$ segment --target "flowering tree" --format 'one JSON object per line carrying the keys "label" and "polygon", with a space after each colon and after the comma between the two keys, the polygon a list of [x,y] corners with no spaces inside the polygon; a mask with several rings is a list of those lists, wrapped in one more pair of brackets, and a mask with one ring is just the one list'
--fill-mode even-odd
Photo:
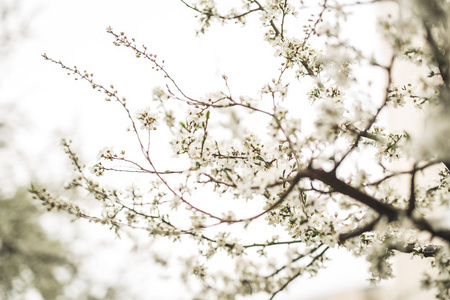
{"label": "flowering tree", "polygon": [[[151,237],[161,236],[174,241],[193,239],[199,254],[187,262],[187,273],[196,275],[202,284],[201,298],[234,299],[236,295],[267,293],[271,300],[302,274],[317,274],[326,259],[328,248],[340,247],[368,259],[373,281],[392,277],[389,259],[399,251],[431,258],[437,273],[425,277],[422,283],[425,288],[435,288],[438,299],[450,299],[449,229],[440,217],[449,205],[450,173],[448,103],[450,84],[450,42],[449,38],[450,4],[448,0],[382,1],[337,1],[243,0],[240,8],[226,7],[234,2],[216,4],[214,0],[180,1],[199,15],[201,34],[214,22],[244,24],[258,14],[265,38],[280,61],[280,68],[271,81],[262,87],[257,96],[234,95],[231,81],[224,74],[222,91],[205,91],[207,96],[199,98],[188,95],[164,66],[164,61],[126,35],[107,28],[116,46],[126,47],[139,58],[150,62],[167,80],[166,88],[155,88],[151,106],[135,112],[114,87],[97,82],[91,73],[67,65],[44,54],[44,58],[59,65],[70,74],[88,83],[122,108],[135,140],[139,155],[107,148],[100,152],[98,163],[87,170],[67,141],[63,141],[64,149],[75,167],[76,175],[66,188],[84,190],[103,208],[98,212],[83,209],[76,204],[56,197],[44,189],[32,186],[30,191],[50,209],[56,208],[90,221],[104,224],[119,232],[124,228],[145,229]],[[343,37],[341,29],[349,12],[360,7],[388,3],[393,12],[379,20],[379,27],[390,47],[386,51],[387,60],[366,53]],[[382,118],[390,111],[401,111],[410,105],[423,110],[426,115],[424,135],[392,130],[383,126]],[[125,189],[108,188],[100,177],[109,172],[120,172],[125,178],[132,173],[145,177],[147,185]],[[409,84],[399,85],[395,74],[400,68],[399,60],[416,66],[415,80]],[[219,253],[226,253],[236,266],[229,272],[208,270],[208,265]],[[158,158],[155,143],[164,141],[169,132],[173,156],[170,160]],[[359,75],[362,70],[372,75],[367,81],[376,80],[385,82],[377,93],[366,93],[370,87]],[[291,89],[304,84],[309,89],[306,94],[290,93]],[[424,171],[431,175],[430,180],[424,180]]]}

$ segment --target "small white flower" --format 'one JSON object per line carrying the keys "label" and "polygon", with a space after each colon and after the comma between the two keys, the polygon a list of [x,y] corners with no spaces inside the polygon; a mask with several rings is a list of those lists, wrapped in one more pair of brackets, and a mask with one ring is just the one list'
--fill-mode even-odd
{"label": "small white flower", "polygon": [[136,118],[140,121],[141,125],[140,129],[145,130],[143,129],[150,130],[156,130],[158,125],[159,125],[158,119],[158,115],[155,113],[150,111],[150,110],[149,106],[148,108],[140,110],[136,113]]}

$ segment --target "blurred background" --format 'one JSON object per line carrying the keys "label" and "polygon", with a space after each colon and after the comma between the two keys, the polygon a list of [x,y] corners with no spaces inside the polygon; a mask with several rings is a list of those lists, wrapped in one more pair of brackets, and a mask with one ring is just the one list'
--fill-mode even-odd
{"label": "blurred background", "polygon": [[[63,214],[48,213],[30,198],[26,191],[31,182],[47,186],[52,190],[79,201],[79,195],[67,194],[63,188],[73,171],[60,145],[61,138],[73,139],[73,146],[85,164],[93,163],[99,150],[105,146],[121,145],[126,138],[126,121],[118,108],[104,101],[104,97],[85,84],[75,81],[56,65],[44,60],[41,55],[45,53],[50,57],[94,74],[97,82],[105,85],[114,84],[121,94],[126,96],[130,105],[136,108],[144,107],[151,100],[153,87],[164,86],[163,78],[142,60],[137,60],[129,50],[113,46],[112,37],[105,32],[108,25],[118,32],[123,31],[166,61],[166,68],[188,93],[200,96],[223,87],[222,73],[227,75],[235,93],[255,94],[278,67],[271,48],[263,39],[263,33],[256,21],[244,27],[233,25],[223,27],[216,24],[204,35],[197,37],[195,32],[199,27],[193,12],[177,0],[128,0],[65,1],[57,0],[0,0],[0,251],[0,299],[190,299],[189,288],[182,284],[179,277],[181,267],[175,258],[178,252],[167,242],[154,243],[138,233],[118,239],[108,228],[82,221],[75,221]],[[391,299],[413,299],[411,293],[423,300],[430,296],[416,293],[407,283],[418,283],[405,277],[382,284],[382,289],[369,287],[366,261],[335,250],[333,262],[316,277],[298,279],[279,299],[342,299]],[[370,7],[354,16],[351,36],[369,47],[375,47],[375,13]],[[412,274],[400,266],[396,273]]]}

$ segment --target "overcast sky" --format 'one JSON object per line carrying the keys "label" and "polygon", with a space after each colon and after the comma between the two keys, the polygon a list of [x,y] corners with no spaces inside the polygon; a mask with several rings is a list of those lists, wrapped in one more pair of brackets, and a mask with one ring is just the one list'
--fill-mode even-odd
{"label": "overcast sky", "polygon": [[[125,134],[126,124],[120,121],[123,116],[117,107],[104,101],[104,96],[96,92],[83,82],[75,81],[56,65],[44,60],[40,55],[45,53],[52,58],[93,73],[98,83],[108,85],[112,83],[135,107],[144,106],[150,101],[153,87],[165,84],[160,75],[151,70],[151,64],[143,60],[137,60],[129,49],[114,47],[112,36],[106,33],[107,25],[118,31],[123,31],[166,61],[166,68],[182,85],[185,90],[195,95],[201,95],[222,87],[221,75],[226,74],[237,93],[255,93],[272,75],[266,72],[278,67],[277,63],[271,60],[273,50],[262,40],[262,31],[251,24],[247,27],[233,26],[227,27],[215,26],[204,36],[196,37],[195,32],[198,26],[193,13],[178,0],[94,0],[23,0],[24,15],[29,15],[29,30],[28,37],[16,45],[2,72],[2,101],[14,103],[24,122],[17,136],[18,147],[27,158],[27,163],[18,162],[22,169],[17,180],[24,185],[30,180],[62,182],[70,176],[66,160],[58,144],[61,137],[71,138],[82,157],[89,162],[95,159],[99,149],[120,142],[117,137]],[[280,295],[280,299],[304,299],[336,289],[343,289],[364,285],[367,277],[363,260],[356,261],[345,255],[335,261],[315,279],[299,279],[291,286],[288,294]],[[181,299],[179,293],[166,279],[159,279],[166,284],[156,283],[159,273],[140,266],[137,273],[144,274],[140,279],[129,283],[139,293],[149,293],[139,299]],[[112,243],[108,238],[108,249],[97,250],[104,254],[96,261],[100,278],[102,272],[117,280],[123,274],[133,274],[132,270],[122,271],[128,255],[129,244],[125,242]],[[367,30],[374,30],[369,24],[374,16],[373,10],[364,10],[357,21],[359,25],[350,34],[370,46],[374,42]],[[95,243],[96,237],[92,233],[87,235],[85,241],[77,241],[77,246],[90,248],[89,243]],[[102,234],[107,228],[92,231],[96,234]],[[29,176],[30,163],[34,175]]]}

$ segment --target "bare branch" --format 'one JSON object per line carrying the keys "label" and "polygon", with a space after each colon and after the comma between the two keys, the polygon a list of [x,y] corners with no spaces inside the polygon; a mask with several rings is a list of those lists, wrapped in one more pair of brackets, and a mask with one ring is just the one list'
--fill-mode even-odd
{"label": "bare branch", "polygon": [[422,248],[423,247],[417,247],[414,245],[393,245],[389,248],[405,253],[412,253],[416,255],[420,255],[424,257],[434,257],[437,253],[443,249],[443,245],[429,245]]}
{"label": "bare branch", "polygon": [[415,182],[416,170],[415,165],[414,167],[411,174],[410,191],[409,205],[406,212],[408,216],[412,216],[411,215],[414,210],[416,206],[415,187]]}
{"label": "bare branch", "polygon": [[[303,270],[300,270],[295,274],[280,287],[277,291],[273,293],[270,299],[270,300],[274,299],[277,294],[282,291],[295,279],[299,276],[301,275]],[[306,266],[308,267],[314,264],[318,259],[322,257],[329,248],[328,246],[326,247],[325,247],[323,251],[314,257],[313,257],[312,261]]]}
{"label": "bare branch", "polygon": [[372,230],[380,220],[381,218],[379,215],[378,217],[361,227],[359,227],[352,231],[339,235],[339,242],[342,243],[349,239],[354,237],[359,236],[364,233]]}

